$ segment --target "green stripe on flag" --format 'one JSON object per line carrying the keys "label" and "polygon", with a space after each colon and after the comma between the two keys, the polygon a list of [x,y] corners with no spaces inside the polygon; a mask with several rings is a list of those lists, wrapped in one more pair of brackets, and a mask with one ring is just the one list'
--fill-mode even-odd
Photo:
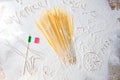
{"label": "green stripe on flag", "polygon": [[28,36],[28,42],[30,43],[32,39],[32,37],[30,36]]}

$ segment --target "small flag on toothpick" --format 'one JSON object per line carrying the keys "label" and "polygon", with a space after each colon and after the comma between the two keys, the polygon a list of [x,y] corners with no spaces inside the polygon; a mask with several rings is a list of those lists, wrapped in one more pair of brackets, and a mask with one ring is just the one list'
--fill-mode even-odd
{"label": "small flag on toothpick", "polygon": [[[35,37],[34,42],[36,44],[38,44],[40,42],[40,38],[39,37]],[[32,36],[28,36],[28,43],[32,42]]]}

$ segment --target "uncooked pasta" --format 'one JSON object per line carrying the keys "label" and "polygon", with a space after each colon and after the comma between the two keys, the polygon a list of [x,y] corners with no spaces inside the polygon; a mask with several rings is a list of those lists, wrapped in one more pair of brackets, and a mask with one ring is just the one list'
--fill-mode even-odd
{"label": "uncooked pasta", "polygon": [[37,21],[35,21],[35,23],[37,27],[41,33],[45,38],[50,45],[53,49],[61,61],[66,64],[75,64],[76,62],[76,58],[75,51],[73,36],[74,35],[73,32],[74,34],[73,29],[73,20],[71,15],[67,15],[69,14],[64,10],[60,8],[52,8],[54,9],[50,9],[46,11],[43,11],[39,16]]}

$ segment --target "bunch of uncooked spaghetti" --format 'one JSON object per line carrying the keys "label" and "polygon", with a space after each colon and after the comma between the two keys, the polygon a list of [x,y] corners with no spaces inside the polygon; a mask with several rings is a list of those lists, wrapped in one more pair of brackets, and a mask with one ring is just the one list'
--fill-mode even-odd
{"label": "bunch of uncooked spaghetti", "polygon": [[72,64],[76,63],[76,58],[74,45],[73,38],[73,21],[71,16],[67,14],[68,13],[64,10],[60,8],[53,8],[55,9],[51,9],[43,12],[42,13],[39,17],[37,21],[35,23],[37,27],[40,31],[51,46],[54,50],[59,58],[66,64]]}

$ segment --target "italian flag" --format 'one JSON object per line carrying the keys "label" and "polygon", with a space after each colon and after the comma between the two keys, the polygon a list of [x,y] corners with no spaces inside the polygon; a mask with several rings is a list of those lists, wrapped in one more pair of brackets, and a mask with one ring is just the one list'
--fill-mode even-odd
{"label": "italian flag", "polygon": [[[33,40],[35,44],[38,44],[40,42],[40,38],[39,37],[35,37]],[[28,43],[31,43],[32,41],[32,36],[29,35],[28,38]]]}

